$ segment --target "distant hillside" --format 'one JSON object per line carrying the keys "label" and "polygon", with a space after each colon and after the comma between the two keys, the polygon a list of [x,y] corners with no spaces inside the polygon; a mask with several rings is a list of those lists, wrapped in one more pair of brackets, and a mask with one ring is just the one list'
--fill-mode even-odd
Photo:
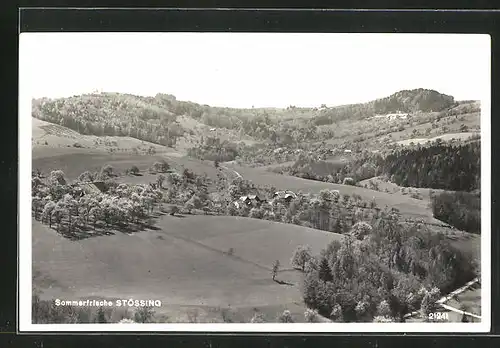
{"label": "distant hillside", "polygon": [[261,108],[243,109],[216,107],[178,100],[173,95],[159,94],[153,97],[146,97],[117,93],[105,93],[91,94],[55,99],[42,98],[33,100],[32,107],[33,117],[66,127],[84,135],[109,136],[127,136],[166,146],[175,146],[178,140],[191,143],[193,136],[197,138],[214,128],[233,130],[232,138],[247,135],[253,139],[285,145],[307,141],[319,140],[323,136],[316,132],[315,126],[329,124],[346,119],[361,119],[380,114],[403,112],[427,112],[444,110],[456,105],[454,98],[431,90],[418,89],[409,91],[400,91],[388,97],[366,103],[326,108],[298,108],[291,106],[285,109]]}
{"label": "distant hillside", "polygon": [[366,103],[348,105],[322,109],[320,114],[314,118],[315,125],[322,125],[329,124],[350,118],[355,119],[360,119],[370,117],[377,115],[396,113],[400,112],[404,113],[425,112],[437,112],[445,110],[457,104],[452,96],[446,95],[433,90],[421,89],[416,89],[412,90],[405,90],[397,92],[388,97],[379,99]]}

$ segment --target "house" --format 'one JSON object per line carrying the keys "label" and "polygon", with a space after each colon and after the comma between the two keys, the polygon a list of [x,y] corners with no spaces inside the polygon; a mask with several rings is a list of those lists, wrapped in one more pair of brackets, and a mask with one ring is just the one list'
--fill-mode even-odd
{"label": "house", "polygon": [[345,152],[343,153],[350,153],[353,151],[349,149],[347,149],[343,151]]}
{"label": "house", "polygon": [[284,191],[279,191],[275,192],[273,196],[273,200],[283,200],[287,202],[290,202],[291,200],[296,198],[297,196],[294,192],[286,190]]}
{"label": "house", "polygon": [[216,131],[216,128],[210,128],[210,131]]}
{"label": "house", "polygon": [[80,197],[86,194],[96,194],[101,193],[106,191],[106,186],[104,182],[100,181],[96,181],[94,182],[90,182],[82,183],[79,188],[81,190],[77,190],[80,192],[79,195]]}
{"label": "house", "polygon": [[241,196],[238,200],[234,202],[234,205],[238,208],[244,205],[251,206],[258,206],[263,203],[266,200],[262,198],[257,194],[253,194],[251,195],[247,195]]}

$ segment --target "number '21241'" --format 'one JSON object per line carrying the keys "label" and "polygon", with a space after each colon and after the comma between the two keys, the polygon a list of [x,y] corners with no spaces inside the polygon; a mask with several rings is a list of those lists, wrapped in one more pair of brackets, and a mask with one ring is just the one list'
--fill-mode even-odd
{"label": "number '21241'", "polygon": [[448,314],[447,312],[433,312],[435,313],[430,313],[428,314],[429,318],[429,320],[439,321],[442,320],[447,320],[449,319]]}

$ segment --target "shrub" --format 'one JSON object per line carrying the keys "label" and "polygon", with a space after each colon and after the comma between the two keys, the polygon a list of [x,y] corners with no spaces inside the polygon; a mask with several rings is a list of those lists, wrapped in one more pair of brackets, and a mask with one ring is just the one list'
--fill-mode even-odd
{"label": "shrub", "polygon": [[317,310],[311,309],[308,308],[304,313],[304,315],[306,322],[313,323],[319,322],[318,317],[319,319],[319,314],[318,314]]}
{"label": "shrub", "polygon": [[290,311],[288,310],[284,310],[278,317],[278,321],[281,323],[292,323],[294,322]]}
{"label": "shrub", "polygon": [[349,177],[345,177],[343,180],[343,185],[350,185],[355,186],[355,182],[353,178]]}
{"label": "shrub", "polygon": [[146,307],[148,306],[144,307],[138,308],[134,315],[134,320],[139,323],[149,323],[153,322],[153,320],[155,313],[154,309],[151,307]]}
{"label": "shrub", "polygon": [[114,170],[113,166],[109,165],[106,165],[101,168],[101,174],[106,176],[109,177],[113,176],[114,172]]}
{"label": "shrub", "polygon": [[251,319],[251,323],[264,323],[266,322],[264,317],[261,313],[257,312],[256,312]]}
{"label": "shrub", "polygon": [[170,215],[173,216],[178,213],[179,213],[180,210],[178,206],[174,205],[172,207],[171,205],[170,211]]}
{"label": "shrub", "polygon": [[137,166],[133,165],[129,170],[130,174],[135,175],[139,174],[139,168]]}

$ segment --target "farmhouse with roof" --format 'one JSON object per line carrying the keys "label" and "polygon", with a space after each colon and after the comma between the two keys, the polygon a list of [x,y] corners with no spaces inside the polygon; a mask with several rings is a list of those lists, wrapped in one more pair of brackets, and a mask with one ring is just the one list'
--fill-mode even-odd
{"label": "farmhouse with roof", "polygon": [[236,202],[235,200],[234,205],[238,208],[239,208],[245,205],[250,206],[260,206],[265,200],[258,194],[249,194],[251,195],[247,195],[241,196]]}
{"label": "farmhouse with roof", "polygon": [[106,191],[106,186],[104,182],[100,181],[95,181],[93,182],[86,182],[79,185],[77,189],[78,194],[80,197],[85,195],[88,194],[98,194]]}
{"label": "farmhouse with roof", "polygon": [[285,191],[278,191],[274,193],[272,198],[272,202],[276,202],[289,203],[298,196],[294,192],[287,190],[283,190]]}

